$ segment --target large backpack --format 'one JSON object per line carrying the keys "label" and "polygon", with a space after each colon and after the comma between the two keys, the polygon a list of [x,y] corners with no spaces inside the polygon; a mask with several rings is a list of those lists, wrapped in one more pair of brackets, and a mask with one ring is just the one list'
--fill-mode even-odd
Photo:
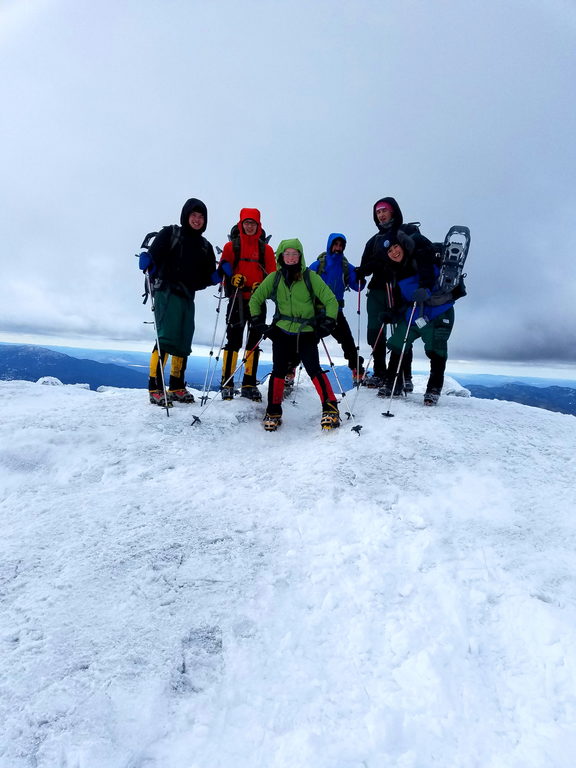
{"label": "large backpack", "polygon": [[[168,227],[171,231],[170,252],[182,246],[183,239],[182,230],[180,226],[173,224]],[[146,235],[140,247],[144,249],[148,250],[159,232],[154,230]],[[158,274],[151,283],[152,291],[157,290],[162,288],[164,282],[161,274]],[[146,304],[148,297],[148,282],[145,280],[145,290],[143,303]],[[202,244],[205,252],[208,248],[208,244],[205,238],[202,236]],[[189,292],[182,286],[178,287],[186,293]]]}

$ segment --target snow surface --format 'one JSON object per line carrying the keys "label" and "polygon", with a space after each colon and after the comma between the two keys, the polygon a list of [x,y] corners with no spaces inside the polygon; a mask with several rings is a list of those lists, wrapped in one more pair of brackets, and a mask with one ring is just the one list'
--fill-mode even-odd
{"label": "snow surface", "polygon": [[175,405],[169,418],[140,391],[0,382],[2,409],[0,456],[0,767],[13,768],[572,768],[576,762],[576,617],[575,418],[512,403],[443,396],[437,408],[423,408],[421,394],[391,403],[395,418],[382,418],[388,404],[366,388],[347,395],[342,411],[354,404],[356,419],[327,434],[319,429],[319,401],[309,382],[300,382],[295,405],[286,404],[284,424],[276,434],[264,433],[260,421],[265,406],[245,401],[211,401],[199,425],[189,426],[200,405]]}

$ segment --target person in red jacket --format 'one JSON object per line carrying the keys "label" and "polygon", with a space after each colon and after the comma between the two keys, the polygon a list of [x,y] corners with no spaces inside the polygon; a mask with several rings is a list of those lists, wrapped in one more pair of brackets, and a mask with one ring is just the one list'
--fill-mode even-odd
{"label": "person in red jacket", "polygon": [[[240,212],[238,226],[233,231],[231,239],[224,247],[219,266],[229,263],[232,271],[226,287],[229,300],[227,312],[227,341],[223,352],[221,391],[222,399],[234,399],[234,382],[231,377],[236,367],[238,354],[242,344],[245,327],[250,318],[248,304],[253,292],[267,275],[276,271],[276,263],[274,251],[266,241],[262,228],[260,211],[255,208],[243,208]],[[257,385],[257,370],[260,350],[257,346],[260,337],[249,326],[246,344],[244,374],[242,382],[241,395],[257,402],[263,400]]]}

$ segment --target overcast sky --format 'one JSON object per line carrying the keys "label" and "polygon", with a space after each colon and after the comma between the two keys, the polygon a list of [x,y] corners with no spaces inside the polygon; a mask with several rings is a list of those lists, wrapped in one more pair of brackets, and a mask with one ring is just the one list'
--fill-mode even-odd
{"label": "overcast sky", "polygon": [[[149,306],[141,306],[142,277],[134,257],[146,232],[177,222],[185,199],[199,196],[209,207],[208,240],[221,247],[242,206],[259,207],[274,247],[282,238],[300,237],[309,263],[324,249],[328,233],[339,230],[348,236],[347,258],[358,264],[366,240],[375,232],[371,206],[380,196],[396,196],[407,221],[420,220],[423,234],[440,241],[451,224],[468,224],[473,237],[467,267],[468,296],[456,304],[456,324],[450,345],[450,356],[472,359],[576,362],[576,104],[576,4],[571,0],[242,0],[0,0],[0,218],[4,291],[0,311],[0,340],[64,338],[72,345],[123,343],[127,348],[152,337]],[[215,318],[213,290],[198,296],[195,343],[210,342]],[[348,313],[356,333],[356,298],[348,293]]]}

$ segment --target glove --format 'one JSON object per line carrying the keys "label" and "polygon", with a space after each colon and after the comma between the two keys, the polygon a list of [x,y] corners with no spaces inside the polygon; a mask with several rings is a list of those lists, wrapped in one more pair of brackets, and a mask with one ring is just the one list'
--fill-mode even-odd
{"label": "glove", "polygon": [[154,263],[150,255],[147,251],[143,251],[139,256],[139,269],[143,271],[143,272],[150,271],[150,272],[155,271]]}
{"label": "glove", "polygon": [[240,288],[244,286],[245,282],[245,277],[241,274],[235,274],[232,278],[231,282],[232,286],[236,288]]}
{"label": "glove", "polygon": [[262,338],[266,338],[270,330],[270,326],[261,320],[257,320],[252,323],[252,330],[258,335]]}
{"label": "glove", "polygon": [[364,270],[360,267],[359,267],[355,269],[356,275],[356,277],[358,281],[359,282],[366,279],[366,274]]}
{"label": "glove", "polygon": [[323,338],[332,334],[336,326],[336,321],[332,318],[328,317],[324,317],[318,324],[317,331],[319,338]]}
{"label": "glove", "polygon": [[254,282],[252,285],[251,290],[252,295],[256,290],[260,284],[260,282]]}
{"label": "glove", "polygon": [[420,287],[413,292],[412,301],[418,303],[424,303],[430,298],[431,294],[428,288]]}
{"label": "glove", "polygon": [[223,280],[225,276],[232,277],[232,266],[229,261],[222,260],[217,268],[218,273]]}

